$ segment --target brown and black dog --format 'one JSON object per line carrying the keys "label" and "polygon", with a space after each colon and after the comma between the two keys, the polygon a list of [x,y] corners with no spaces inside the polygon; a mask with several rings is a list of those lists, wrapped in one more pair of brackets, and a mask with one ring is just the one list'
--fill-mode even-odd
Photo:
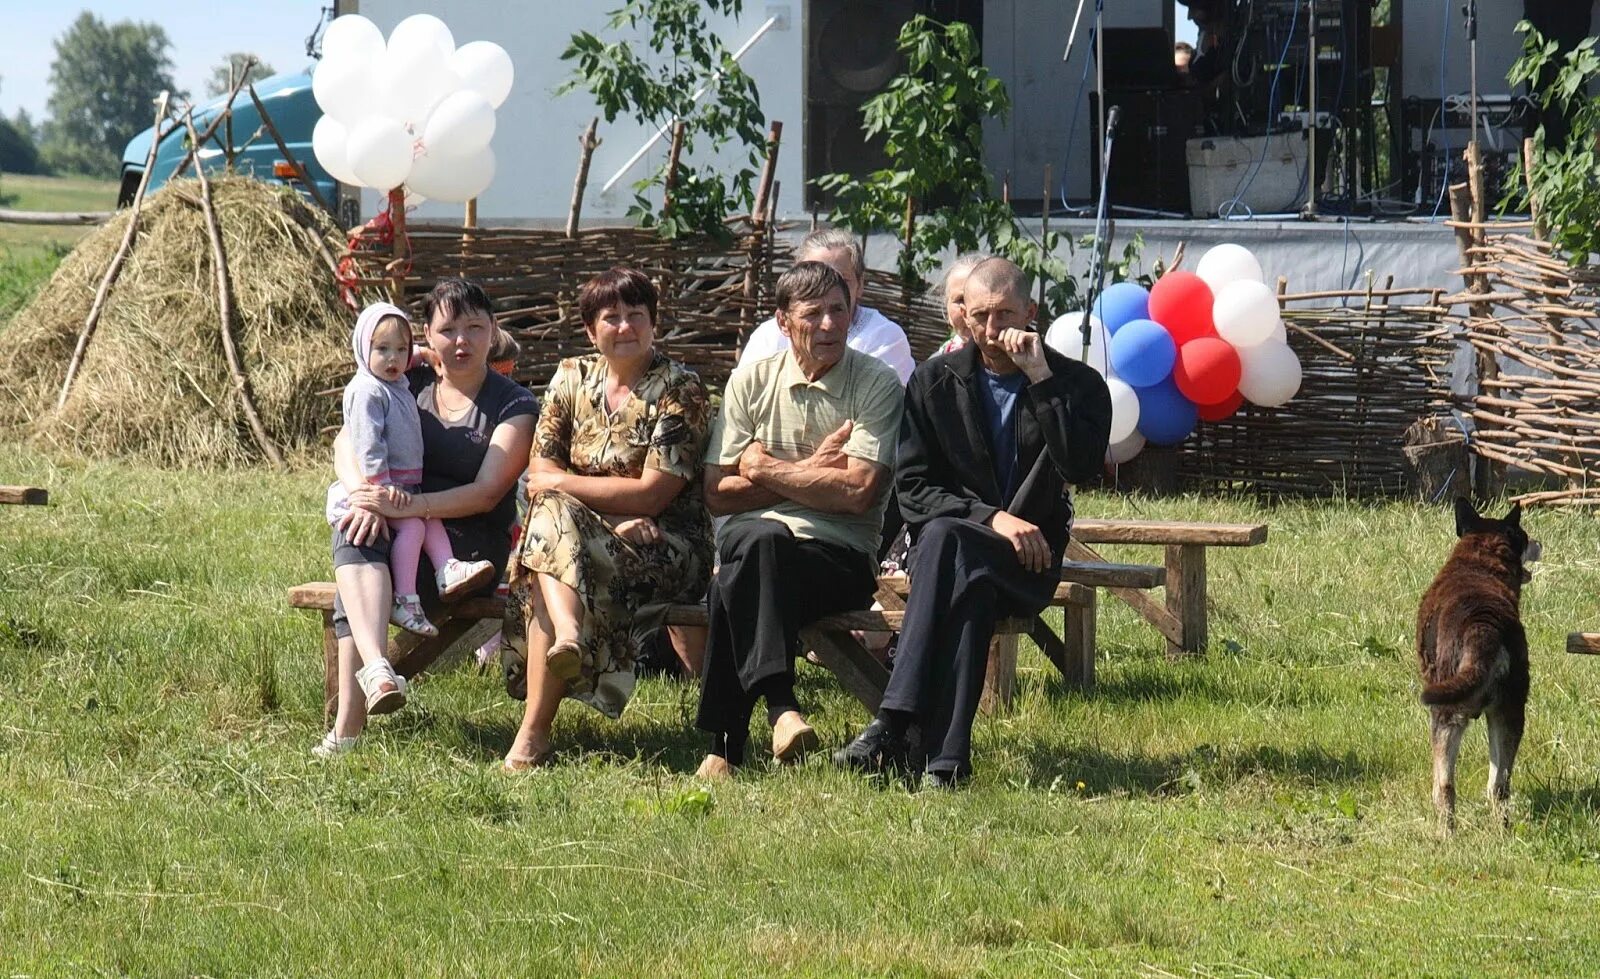
{"label": "brown and black dog", "polygon": [[1519,610],[1522,583],[1532,579],[1525,567],[1539,558],[1541,547],[1522,530],[1520,504],[1516,504],[1501,521],[1480,515],[1469,501],[1459,497],[1454,505],[1458,543],[1423,597],[1417,617],[1417,645],[1423,685],[1421,699],[1431,712],[1432,793],[1442,832],[1453,831],[1455,803],[1454,773],[1461,739],[1471,719],[1486,715],[1490,763],[1487,796],[1502,825],[1506,821],[1512,770],[1523,731],[1529,683],[1528,648]]}

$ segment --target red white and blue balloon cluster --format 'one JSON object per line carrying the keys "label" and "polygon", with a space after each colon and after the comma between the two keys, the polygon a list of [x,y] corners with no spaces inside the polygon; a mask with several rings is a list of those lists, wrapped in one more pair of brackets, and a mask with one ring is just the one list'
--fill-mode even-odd
{"label": "red white and blue balloon cluster", "polygon": [[323,37],[322,57],[313,74],[313,93],[324,114],[313,131],[313,151],[321,165],[340,182],[388,192],[404,186],[408,205],[428,199],[460,203],[479,196],[494,179],[496,160],[490,143],[496,128],[496,111],[511,91],[514,75],[512,60],[500,44],[478,40],[457,47],[451,31],[439,18],[422,13],[401,20],[386,40],[378,27],[365,17],[352,14],[333,19]]}
{"label": "red white and blue balloon cluster", "polygon": [[1106,377],[1114,406],[1108,462],[1131,461],[1146,445],[1175,446],[1193,433],[1199,421],[1220,421],[1233,415],[1245,401],[1267,408],[1284,405],[1299,391],[1302,375],[1299,359],[1288,346],[1276,296],[1265,283],[1260,264],[1249,250],[1236,244],[1220,244],[1205,253],[1194,272],[1175,270],[1164,275],[1148,290],[1131,281],[1113,284],[1098,297],[1090,316],[1090,340],[1085,358],[1081,311],[1058,317],[1046,334],[1046,344],[1075,359],[1084,360]]}

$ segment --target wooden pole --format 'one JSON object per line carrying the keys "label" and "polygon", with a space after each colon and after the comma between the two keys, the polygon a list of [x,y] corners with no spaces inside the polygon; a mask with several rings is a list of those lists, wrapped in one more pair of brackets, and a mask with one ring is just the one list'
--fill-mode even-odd
{"label": "wooden pole", "polygon": [[1535,162],[1535,140],[1530,136],[1523,141],[1522,150],[1523,173],[1529,201],[1530,215],[1534,228],[1534,235],[1542,238],[1544,230],[1541,225],[1541,210],[1540,203],[1534,191],[1532,173]]}
{"label": "wooden pole", "polygon": [[[68,365],[56,406],[58,412],[64,407],[74,380],[80,368],[112,287],[118,277],[135,239],[142,202],[149,183],[160,140],[153,136],[142,174],[130,210],[128,222],[124,235],[101,281]],[[157,99],[154,127],[158,132],[168,109],[169,94],[163,91]]]}
{"label": "wooden pole", "polygon": [[664,185],[663,212],[664,216],[671,211],[685,132],[685,123],[679,119],[673,125],[666,176]]}
{"label": "wooden pole", "polygon": [[191,135],[191,144],[186,154],[172,173],[168,180],[179,178],[195,159],[199,149],[203,144],[211,139],[217,128],[231,113],[232,101],[237,97],[248,74],[248,72],[238,78],[229,93],[227,101],[223,104],[226,109],[218,114],[198,137]]}
{"label": "wooden pole", "polygon": [[[209,181],[202,168],[196,168],[201,190],[201,203],[215,268],[221,341],[236,393],[251,430],[262,451],[278,469],[287,469],[284,460],[269,436],[255,406],[249,383],[234,341],[233,328],[236,317],[223,239],[211,196]],[[193,138],[195,132],[191,117],[186,117],[185,124]]]}
{"label": "wooden pole", "polygon": [[404,306],[404,264],[409,255],[407,240],[405,208],[404,200],[405,192],[404,187],[398,187],[391,190],[388,195],[391,225],[393,234],[392,249],[392,260],[388,263],[390,284],[391,300],[397,306]]}
{"label": "wooden pole", "polygon": [[783,128],[783,122],[774,120],[769,127],[766,153],[750,218],[752,227],[743,285],[743,296],[745,303],[740,313],[740,324],[736,354],[742,350],[756,324],[756,304],[761,269],[772,252],[766,247],[767,215],[768,203],[772,190]]}
{"label": "wooden pole", "polygon": [[576,236],[582,207],[582,201],[586,186],[593,153],[601,141],[597,136],[598,117],[593,117],[583,134],[579,137],[580,151],[580,159],[575,181],[566,228],[566,237],[571,238]]}
{"label": "wooden pole", "polygon": [[302,183],[308,190],[318,205],[331,216],[334,216],[334,211],[310,177],[307,171],[290,150],[284,140],[254,88],[252,83],[247,86],[248,92],[265,129],[273,139],[277,147]]}

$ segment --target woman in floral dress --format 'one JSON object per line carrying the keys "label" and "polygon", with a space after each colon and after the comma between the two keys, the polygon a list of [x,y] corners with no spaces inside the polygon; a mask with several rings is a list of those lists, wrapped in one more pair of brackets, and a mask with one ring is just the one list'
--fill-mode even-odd
{"label": "woman in floral dress", "polygon": [[579,314],[598,353],[562,361],[550,383],[536,431],[528,472],[529,505],[523,537],[512,557],[505,634],[509,647],[508,685],[516,687],[525,669],[526,709],[522,725],[503,764],[511,771],[546,763],[553,755],[551,728],[562,697],[576,698],[612,718],[619,716],[634,690],[634,671],[643,640],[661,626],[667,604],[702,600],[714,561],[711,529],[701,490],[701,463],[710,422],[709,396],[696,374],[673,362],[653,346],[658,292],[638,269],[615,268],[587,282],[579,294]]}

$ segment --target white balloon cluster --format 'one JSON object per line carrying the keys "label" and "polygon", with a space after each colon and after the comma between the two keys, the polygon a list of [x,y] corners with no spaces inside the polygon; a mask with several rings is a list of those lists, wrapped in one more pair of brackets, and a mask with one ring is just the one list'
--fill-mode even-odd
{"label": "white balloon cluster", "polygon": [[510,57],[499,44],[479,40],[457,47],[449,28],[437,17],[420,13],[401,20],[386,41],[377,26],[361,15],[343,15],[332,21],[323,37],[323,56],[313,75],[313,93],[324,114],[313,131],[313,151],[324,168],[340,182],[387,191],[405,186],[409,205],[428,199],[460,203],[479,196],[493,180],[497,163],[490,143],[496,128],[496,110],[510,93],[515,73]]}
{"label": "white balloon cluster", "polygon": [[1213,319],[1217,334],[1236,348],[1242,369],[1237,391],[1249,402],[1264,407],[1278,407],[1288,402],[1299,390],[1302,380],[1302,367],[1298,357],[1289,346],[1276,295],[1266,283],[1258,260],[1243,245],[1219,244],[1205,252],[1195,271],[1210,286],[1214,294]]}

